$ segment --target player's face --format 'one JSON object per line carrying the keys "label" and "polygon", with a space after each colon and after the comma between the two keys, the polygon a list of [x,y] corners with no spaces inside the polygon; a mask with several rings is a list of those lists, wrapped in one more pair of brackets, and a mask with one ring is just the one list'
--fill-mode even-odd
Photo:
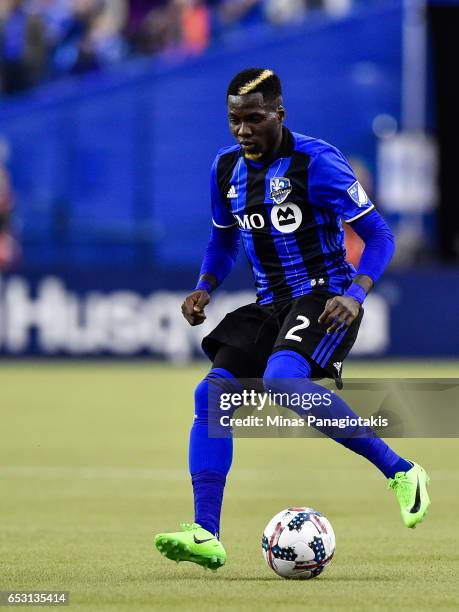
{"label": "player's face", "polygon": [[270,153],[279,146],[282,135],[282,121],[284,117],[284,111],[280,101],[276,104],[272,102],[265,102],[261,93],[228,97],[228,112],[230,129],[233,135],[241,146],[245,156],[254,159],[268,158]]}

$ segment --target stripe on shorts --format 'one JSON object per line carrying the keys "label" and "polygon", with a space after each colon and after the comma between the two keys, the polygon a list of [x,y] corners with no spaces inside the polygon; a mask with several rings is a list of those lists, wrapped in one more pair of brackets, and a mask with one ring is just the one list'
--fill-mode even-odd
{"label": "stripe on shorts", "polygon": [[320,366],[324,366],[330,357],[331,355],[341,342],[347,332],[349,328],[346,327],[340,334],[336,339],[332,346],[330,347],[328,351],[320,362]]}
{"label": "stripe on shorts", "polygon": [[331,343],[336,336],[337,332],[333,333],[335,334],[329,335],[325,335],[322,339],[317,347],[311,357],[315,360],[316,360],[324,350],[326,350],[327,346]]}

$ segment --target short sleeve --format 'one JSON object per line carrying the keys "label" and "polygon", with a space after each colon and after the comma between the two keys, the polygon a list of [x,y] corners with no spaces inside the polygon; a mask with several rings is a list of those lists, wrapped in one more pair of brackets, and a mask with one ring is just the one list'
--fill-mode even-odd
{"label": "short sleeve", "polygon": [[340,216],[347,222],[352,222],[365,214],[375,207],[358,181],[351,167],[340,151],[333,147],[329,147],[321,152],[310,162],[308,171],[309,179],[309,197],[312,204],[323,207]]}
{"label": "short sleeve", "polygon": [[212,214],[212,221],[214,226],[220,228],[226,228],[234,226],[237,223],[232,215],[222,200],[217,178],[217,168],[219,157],[218,155],[211,168],[210,183],[211,206]]}

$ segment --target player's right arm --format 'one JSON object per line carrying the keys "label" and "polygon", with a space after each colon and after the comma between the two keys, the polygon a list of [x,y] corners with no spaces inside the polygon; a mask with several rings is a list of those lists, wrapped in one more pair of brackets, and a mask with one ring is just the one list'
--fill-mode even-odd
{"label": "player's right arm", "polygon": [[201,324],[206,318],[204,310],[210,300],[210,293],[219,286],[230,272],[236,260],[240,242],[240,233],[235,220],[223,202],[217,179],[217,168],[219,157],[218,155],[212,166],[210,184],[212,215],[212,226],[210,236],[201,267],[198,283],[195,290],[186,297],[182,305],[182,312],[187,321],[193,326]]}

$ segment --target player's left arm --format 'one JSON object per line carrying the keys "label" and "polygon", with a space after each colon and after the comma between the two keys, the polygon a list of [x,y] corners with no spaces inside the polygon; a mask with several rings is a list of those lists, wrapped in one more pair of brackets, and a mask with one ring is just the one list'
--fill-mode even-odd
{"label": "player's left arm", "polygon": [[327,301],[324,311],[319,318],[319,322],[327,326],[327,333],[332,333],[342,326],[350,326],[357,317],[367,295],[381,275],[394,254],[395,241],[392,232],[378,212],[355,176],[348,162],[337,148],[328,146],[312,160],[309,167],[309,194],[311,203],[325,208],[351,225],[364,242],[365,246],[356,275],[344,295],[334,297]]}

